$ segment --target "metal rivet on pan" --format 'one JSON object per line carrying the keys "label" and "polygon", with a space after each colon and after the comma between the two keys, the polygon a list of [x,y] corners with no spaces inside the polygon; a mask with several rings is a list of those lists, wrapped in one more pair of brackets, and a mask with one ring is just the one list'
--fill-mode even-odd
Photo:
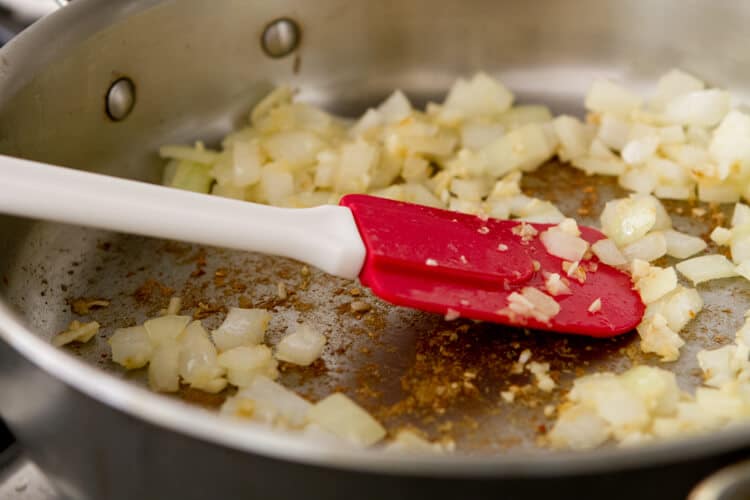
{"label": "metal rivet on pan", "polygon": [[131,112],[135,104],[135,86],[129,78],[120,78],[113,83],[107,93],[106,98],[106,111],[108,116],[114,121],[120,121],[126,118]]}
{"label": "metal rivet on pan", "polygon": [[265,53],[269,56],[275,58],[280,58],[289,54],[295,50],[299,44],[300,36],[300,29],[296,22],[288,18],[280,18],[269,23],[264,30],[261,39],[261,45]]}

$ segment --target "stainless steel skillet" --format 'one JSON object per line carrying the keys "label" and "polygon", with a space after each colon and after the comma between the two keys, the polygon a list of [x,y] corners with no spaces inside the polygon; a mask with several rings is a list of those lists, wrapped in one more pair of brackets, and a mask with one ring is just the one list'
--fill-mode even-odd
{"label": "stainless steel skillet", "polygon": [[[703,475],[742,455],[750,438],[750,429],[742,426],[720,434],[637,449],[609,449],[578,454],[549,452],[535,447],[547,401],[510,406],[499,403],[499,393],[509,382],[509,363],[527,346],[569,381],[577,370],[621,369],[640,359],[631,335],[615,342],[592,342],[476,326],[465,332],[460,343],[435,342],[448,327],[435,318],[392,309],[372,300],[374,312],[360,318],[344,312],[354,284],[303,276],[296,263],[191,247],[7,218],[0,221],[0,329],[5,342],[0,351],[0,410],[27,452],[70,498],[163,498],[340,496],[526,497],[535,495],[632,497],[634,486],[658,482],[662,489],[636,490],[639,496],[683,496]],[[100,165],[105,173],[155,181],[160,175],[156,146],[168,142],[217,138],[245,118],[246,112],[274,83],[289,83],[301,88],[301,98],[352,115],[399,86],[420,102],[439,97],[455,78],[483,68],[504,80],[524,101],[544,101],[559,111],[575,112],[592,77],[606,75],[645,89],[663,70],[679,65],[743,96],[748,80],[745,26],[750,10],[740,2],[513,2],[266,2],[245,0],[119,1],[79,0],[33,27],[0,52],[0,152],[82,168]],[[278,335],[283,322],[309,316],[327,327],[333,339],[323,374],[285,373],[312,397],[342,387],[393,427],[416,423],[437,437],[449,419],[461,453],[447,457],[417,458],[318,447],[260,428],[226,423],[206,408],[218,403],[185,393],[180,401],[149,394],[103,358],[104,339],[115,326],[145,318],[166,301],[160,287],[142,288],[151,279],[187,297],[193,312],[205,311],[207,323],[221,320],[221,308],[246,300],[278,308],[278,319],[270,334]],[[675,368],[686,388],[697,383],[691,352],[720,343],[737,328],[750,297],[738,282],[704,289],[709,307],[690,330],[685,360]],[[527,180],[526,188],[561,203],[570,214],[580,207],[588,185],[599,186],[591,213],[616,192],[609,182],[582,178],[554,164]],[[53,349],[46,341],[72,319],[69,300],[96,296],[112,299],[112,307],[95,314],[106,329],[96,344],[73,353]],[[453,401],[429,400],[401,413],[397,404],[422,394],[440,359],[440,346],[452,355],[443,384],[462,382],[465,372],[476,368],[479,397],[462,391]],[[271,58],[261,44],[266,26],[282,17],[298,25],[299,45],[285,57]],[[125,77],[133,83],[134,107],[115,107],[110,88]],[[286,279],[298,293],[292,304],[273,304],[270,291],[278,279]],[[699,230],[712,222],[675,217],[681,228]],[[445,414],[434,422],[423,421],[444,406]]]}

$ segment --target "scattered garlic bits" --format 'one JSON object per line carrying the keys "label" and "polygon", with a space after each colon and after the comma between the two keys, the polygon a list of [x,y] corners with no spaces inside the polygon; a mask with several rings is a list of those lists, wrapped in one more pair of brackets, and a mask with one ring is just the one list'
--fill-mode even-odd
{"label": "scattered garlic bits", "polygon": [[527,318],[533,318],[541,322],[545,323],[558,314],[560,310],[560,305],[553,298],[541,291],[533,287],[526,287],[522,289],[521,293],[513,292],[508,296],[508,306],[497,312],[512,318],[518,319]]}
{"label": "scattered garlic bits", "polygon": [[672,373],[659,368],[639,366],[618,375],[611,373],[601,373],[577,379],[565,402],[559,408],[559,416],[547,438],[552,446],[579,449],[595,447],[609,440],[625,445],[695,433],[714,431],[750,418],[750,320],[735,334],[735,343],[716,349],[699,351],[697,358],[705,382],[692,395],[680,390]]}
{"label": "scattered garlic bits", "polygon": [[98,332],[100,327],[99,323],[95,321],[84,323],[74,320],[70,324],[66,330],[54,336],[51,341],[54,346],[59,347],[75,342],[76,343],[85,343],[90,341]]}

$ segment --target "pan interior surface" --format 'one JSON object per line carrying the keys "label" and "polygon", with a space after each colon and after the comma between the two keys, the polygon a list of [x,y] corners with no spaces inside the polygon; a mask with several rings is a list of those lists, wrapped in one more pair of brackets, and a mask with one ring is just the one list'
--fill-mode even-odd
{"label": "pan interior surface", "polygon": [[[246,120],[248,109],[275,85],[285,83],[298,87],[300,99],[354,117],[398,87],[417,103],[440,98],[454,79],[483,69],[509,85],[520,102],[548,104],[554,111],[582,114],[581,99],[594,77],[610,77],[644,91],[665,71],[678,65],[743,97],[750,54],[742,53],[744,8],[713,5],[710,15],[725,23],[720,33],[693,24],[707,6],[668,1],[654,14],[652,2],[580,2],[577,8],[590,14],[573,16],[560,2],[478,2],[470,10],[451,2],[407,2],[328,2],[324,3],[239,1],[131,2],[131,11],[92,0],[82,0],[70,10],[101,7],[103,28],[92,22],[88,39],[61,43],[69,53],[22,80],[5,76],[0,87],[19,91],[0,94],[0,152],[136,179],[158,181],[161,163],[155,151],[163,143],[215,140]],[[264,307],[274,312],[267,339],[273,346],[290,326],[302,321],[317,325],[329,338],[322,360],[308,369],[284,368],[280,381],[314,401],[336,390],[345,392],[392,430],[415,426],[434,439],[453,439],[458,453],[483,456],[535,451],[555,418],[545,409],[556,406],[575,376],[603,371],[622,371],[636,364],[664,365],[640,352],[635,332],[604,341],[462,321],[446,322],[441,317],[385,305],[356,283],[333,278],[289,260],[18,219],[0,218],[2,233],[13,236],[0,242],[0,296],[24,319],[30,331],[47,341],[79,316],[72,310],[77,299],[107,299],[111,304],[84,317],[102,324],[102,332],[90,343],[66,350],[73,356],[116,377],[145,386],[144,372],[126,373],[111,361],[106,340],[116,328],[135,324],[157,314],[173,295],[182,297],[185,311],[215,329],[229,307]],[[701,380],[694,353],[729,343],[750,304],[748,281],[731,279],[700,285],[705,310],[681,333],[686,342],[680,361],[668,365],[684,389],[693,390]],[[594,227],[605,201],[625,194],[612,179],[586,176],[554,161],[524,178],[525,193],[554,202],[567,215]],[[297,52],[283,59],[268,59],[257,41],[267,21],[290,15],[302,26],[303,43]],[[106,115],[102,99],[111,83],[124,76],[134,80],[138,98],[131,117],[115,124]],[[690,217],[692,205],[667,203],[676,229],[698,235],[709,232],[731,207],[710,207],[705,218]],[[535,390],[528,374],[512,374],[513,364],[526,348],[538,362],[549,362],[560,386],[550,394]],[[697,35],[673,44],[659,41],[666,11],[673,30],[711,37],[711,54]],[[175,397],[205,408],[218,408],[225,397],[184,390]],[[512,385],[530,385],[512,404],[500,395]],[[372,308],[364,313],[351,312],[351,301],[366,301]],[[276,296],[279,281],[292,293],[283,301]],[[541,30],[540,19],[555,19]],[[638,33],[626,28],[638,23]],[[747,437],[748,429],[734,429]]]}

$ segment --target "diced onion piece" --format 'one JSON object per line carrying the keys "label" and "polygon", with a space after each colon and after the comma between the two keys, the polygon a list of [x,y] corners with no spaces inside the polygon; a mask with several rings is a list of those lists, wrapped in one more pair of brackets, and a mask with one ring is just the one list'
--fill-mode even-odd
{"label": "diced onion piece", "polygon": [[735,264],[737,264],[746,260],[750,260],[750,226],[746,226],[734,227],[732,231],[733,235],[730,244],[730,249],[732,260]]}
{"label": "diced onion piece", "polygon": [[410,115],[412,111],[411,105],[408,99],[401,90],[395,90],[376,110],[384,122],[388,124],[398,122]]}
{"label": "diced onion piece", "polygon": [[511,108],[496,117],[493,117],[493,121],[497,121],[506,130],[512,130],[530,123],[546,124],[552,121],[553,117],[548,107],[541,105],[519,105]]}
{"label": "diced onion piece", "polygon": [[541,233],[540,238],[545,248],[550,254],[565,260],[573,262],[580,261],[583,257],[589,247],[588,242],[579,237],[570,234],[556,227],[553,227]]}
{"label": "diced onion piece", "polygon": [[169,339],[164,339],[155,348],[151,357],[148,369],[148,379],[150,388],[155,391],[162,392],[176,392],[179,388],[179,354],[180,350],[177,341]]}
{"label": "diced onion piece", "polygon": [[723,255],[709,255],[694,258],[680,262],[676,266],[677,270],[696,285],[711,280],[732,277],[736,276],[735,266]]}
{"label": "diced onion piece", "polygon": [[647,304],[654,302],[673,290],[677,287],[677,276],[673,267],[663,268],[655,267],[651,267],[646,275],[637,279],[636,286],[644,303]]}
{"label": "diced onion piece", "polygon": [[601,299],[597,297],[590,305],[587,309],[589,313],[595,313],[600,311],[602,306]]}
{"label": "diced onion piece", "polygon": [[661,110],[665,103],[679,96],[692,92],[700,91],[704,89],[705,85],[701,80],[679,69],[673,69],[660,78],[657,84],[657,94],[651,102],[652,107],[657,110]]}
{"label": "diced onion piece", "polygon": [[722,246],[727,245],[731,242],[732,236],[732,231],[724,227],[716,226],[710,235],[711,240],[717,244]]}
{"label": "diced onion piece", "polygon": [[643,352],[658,354],[663,362],[669,362],[676,361],[679,357],[679,350],[684,344],[684,342],[677,333],[670,329],[667,321],[661,314],[656,314],[651,317],[647,318],[639,325],[637,329],[641,339],[641,348]]}
{"label": "diced onion piece", "polygon": [[277,363],[273,357],[270,349],[264,345],[258,345],[250,346],[244,345],[225,351],[218,356],[217,361],[219,365],[227,370],[227,378],[231,384],[241,387],[245,387],[251,384],[254,378],[259,375],[263,375],[271,379],[278,378]]}
{"label": "diced onion piece", "polygon": [[294,176],[282,163],[271,163],[264,166],[261,175],[258,191],[260,195],[260,199],[274,205],[279,205],[285,202],[288,197],[294,194]]}
{"label": "diced onion piece", "polygon": [[637,393],[629,389],[620,377],[610,373],[603,373],[585,376],[575,380],[574,385],[568,396],[571,401],[594,408],[599,416],[609,423],[616,435],[624,432],[640,430],[648,424],[649,418],[648,409]]}
{"label": "diced onion piece", "polygon": [[652,136],[631,140],[625,145],[621,153],[623,159],[627,164],[632,165],[640,164],[644,163],[654,155],[660,143],[658,136]]}
{"label": "diced onion piece", "polygon": [[558,273],[550,273],[545,279],[545,287],[548,293],[552,296],[568,295],[572,293],[568,285],[567,280],[563,280]]}
{"label": "diced onion piece", "polygon": [[355,192],[364,192],[370,184],[373,171],[378,161],[379,155],[378,149],[374,146],[362,140],[357,140],[356,142],[343,144],[341,148],[340,161],[339,166],[334,177],[334,181],[333,186],[335,191],[340,193]]}
{"label": "diced onion piece", "polygon": [[170,315],[166,315],[161,317],[148,320],[143,325],[148,333],[150,340],[155,347],[164,343],[177,341],[179,337],[185,329],[191,318],[188,316]]}
{"label": "diced onion piece", "polygon": [[699,293],[695,289],[678,286],[676,289],[664,296],[659,300],[648,305],[645,315],[645,317],[650,317],[657,313],[662,315],[667,321],[669,328],[676,332],[680,331],[703,309],[703,301]]}
{"label": "diced onion piece", "polygon": [[750,206],[742,203],[736,203],[731,221],[732,227],[736,227],[745,225],[750,223]]}
{"label": "diced onion piece", "polygon": [[632,111],[640,107],[642,103],[642,99],[628,90],[607,80],[599,80],[595,81],[586,96],[585,103],[586,110],[600,112],[610,112],[619,115],[627,116]]}
{"label": "diced onion piece", "polygon": [[82,324],[76,321],[73,321],[67,330],[56,335],[51,341],[54,346],[59,347],[68,344],[72,342],[85,343],[89,341],[98,333],[100,326],[98,322],[94,321]]}
{"label": "diced onion piece", "polygon": [[648,194],[657,189],[659,180],[655,171],[647,166],[639,168],[629,168],[618,177],[618,182],[621,187],[634,192]]}
{"label": "diced onion piece", "polygon": [[704,381],[705,385],[719,388],[735,378],[736,371],[732,365],[732,360],[735,354],[737,347],[733,345],[729,345],[716,349],[699,351],[696,356],[700,367],[703,373]]}
{"label": "diced onion piece", "polygon": [[108,340],[108,342],[111,348],[113,361],[130,370],[141,368],[147,364],[150,360],[152,355],[153,349],[148,333],[142,325],[133,327],[117,329]]}
{"label": "diced onion piece", "polygon": [[476,151],[486,146],[503,135],[504,131],[503,126],[495,123],[473,122],[465,122],[461,127],[461,143],[463,147]]}
{"label": "diced onion piece", "polygon": [[386,431],[383,426],[379,423],[363,409],[342,393],[334,393],[315,404],[308,412],[309,421],[320,426],[324,429],[353,444],[361,446],[368,446],[376,443],[385,437]]}
{"label": "diced onion piece", "polygon": [[288,131],[273,134],[264,138],[262,144],[263,148],[271,158],[274,161],[284,162],[293,167],[299,167],[311,165],[315,162],[316,156],[319,152],[325,148],[325,144],[316,134],[306,131]]}
{"label": "diced onion piece", "polygon": [[602,263],[612,266],[621,266],[626,264],[627,260],[623,254],[620,251],[615,243],[609,239],[602,239],[593,244],[590,248],[593,252]]}
{"label": "diced onion piece", "polygon": [[710,127],[717,125],[729,111],[730,105],[730,97],[728,92],[714,89],[689,92],[675,97],[666,102],[664,116],[668,122],[683,125],[694,125]]}
{"label": "diced onion piece", "polygon": [[261,176],[263,160],[257,141],[236,141],[233,146],[232,181],[236,186],[245,187],[255,184],[260,180]]}
{"label": "diced onion piece", "polygon": [[628,260],[639,259],[645,261],[650,262],[664,256],[667,252],[667,244],[665,236],[662,232],[656,231],[648,234],[639,240],[630,244],[623,248],[622,253]]}
{"label": "diced onion piece", "polygon": [[750,260],[746,260],[738,264],[735,269],[738,274],[748,280],[750,280]]}
{"label": "diced onion piece", "polygon": [[592,139],[586,127],[576,118],[566,115],[562,115],[555,118],[553,122],[554,129],[560,141],[558,155],[562,161],[566,161],[583,156],[588,152]]}
{"label": "diced onion piece", "polygon": [[627,121],[615,115],[608,113],[604,113],[601,118],[600,125],[597,132],[597,138],[610,148],[619,151],[624,147],[628,140],[630,125]]}
{"label": "diced onion piece", "polygon": [[700,201],[716,203],[736,203],[740,198],[740,187],[734,183],[728,182],[721,183],[707,182],[698,182],[698,198]]}
{"label": "diced onion piece", "polygon": [[230,308],[230,309],[224,321],[217,330],[212,331],[212,338],[219,351],[224,351],[244,345],[255,345],[262,342],[269,323],[271,319],[271,315],[268,311],[261,309]]}
{"label": "diced onion piece", "polygon": [[662,232],[666,242],[667,254],[675,258],[684,259],[688,258],[706,249],[707,245],[704,240],[698,237],[672,230]]}
{"label": "diced onion piece", "polygon": [[656,209],[646,198],[628,198],[607,202],[601,216],[602,231],[619,246],[623,246],[635,242],[647,234],[656,225]]}
{"label": "diced onion piece", "polygon": [[594,408],[582,405],[572,405],[561,410],[559,415],[547,437],[552,446],[558,448],[567,448],[579,450],[594,448],[602,444],[610,438],[610,427],[607,422],[598,415]]}
{"label": "diced onion piece", "polygon": [[511,293],[508,298],[508,305],[507,310],[508,314],[515,314],[525,317],[532,317],[542,322],[546,322],[559,313],[560,306],[553,298],[537,289],[532,287],[525,287],[520,294],[516,292]]}
{"label": "diced onion piece", "polygon": [[513,94],[500,83],[484,73],[479,72],[469,81],[458,79],[451,88],[443,105],[442,114],[444,120],[460,120],[466,118],[497,115],[509,109],[513,101]]}
{"label": "diced onion piece", "polygon": [[719,126],[715,130],[709,148],[710,154],[728,174],[732,165],[750,160],[750,143],[747,139],[750,135],[750,115],[736,110],[731,110],[724,118]]}
{"label": "diced onion piece", "polygon": [[276,348],[276,359],[287,362],[303,366],[308,366],[320,357],[326,341],[326,337],[309,326],[304,324],[298,326],[295,332],[284,337],[279,343]]}
{"label": "diced onion piece", "polygon": [[527,124],[503,136],[487,145],[479,151],[480,158],[487,166],[488,173],[495,177],[501,177],[514,170],[519,169],[525,171],[531,171],[536,169],[551,157],[554,151],[550,147],[547,137],[542,126],[538,124]]}
{"label": "diced onion piece", "polygon": [[223,377],[225,370],[218,365],[216,348],[209,338],[200,321],[193,321],[186,328],[180,340],[179,363],[179,373],[183,380],[192,387],[211,393],[216,393],[226,388],[227,380]]}
{"label": "diced onion piece", "polygon": [[483,179],[461,179],[455,178],[451,181],[450,190],[460,199],[470,201],[479,201],[486,196],[489,188]]}
{"label": "diced onion piece", "polygon": [[652,416],[662,416],[673,415],[677,407],[681,394],[675,375],[670,371],[645,365],[641,365],[628,370],[619,377],[623,385],[640,399]]}
{"label": "diced onion piece", "polygon": [[236,395],[228,399],[222,407],[222,414],[243,418],[249,418],[271,424],[282,425],[294,428],[300,428],[305,425],[308,412],[312,406],[309,402],[290,390],[263,375],[257,375],[248,386],[239,391]]}

